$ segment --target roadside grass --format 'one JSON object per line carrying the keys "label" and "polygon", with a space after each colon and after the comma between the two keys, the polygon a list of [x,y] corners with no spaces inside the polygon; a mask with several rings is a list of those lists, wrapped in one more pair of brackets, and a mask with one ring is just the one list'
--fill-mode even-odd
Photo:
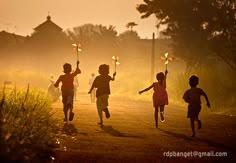
{"label": "roadside grass", "polygon": [[0,93],[0,97],[1,101],[0,106],[0,148],[0,155],[3,160],[24,161],[43,162],[41,161],[49,160],[52,154],[50,148],[56,144],[56,136],[59,128],[58,124],[58,120],[53,116],[54,114],[51,107],[51,100],[44,91],[34,88],[30,90],[28,85],[28,89],[5,89],[5,86]]}

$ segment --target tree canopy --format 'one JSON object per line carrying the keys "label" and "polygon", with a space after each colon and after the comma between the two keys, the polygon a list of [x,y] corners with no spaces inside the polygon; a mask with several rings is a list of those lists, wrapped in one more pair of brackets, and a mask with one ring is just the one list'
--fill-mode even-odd
{"label": "tree canopy", "polygon": [[129,24],[128,22],[126,26],[128,29],[129,27],[132,32],[133,28],[133,27],[139,25],[134,22],[129,22]]}
{"label": "tree canopy", "polygon": [[193,68],[195,66],[203,65],[204,61],[212,55],[218,56],[223,60],[234,70],[236,69],[236,65],[235,40],[236,36],[235,32],[236,22],[236,14],[235,9],[236,5],[234,0],[167,0],[144,0],[144,3],[137,6],[137,10],[142,14],[140,18],[147,18],[154,13],[158,21],[157,26],[164,25],[167,27],[161,32],[166,36],[170,36],[173,41],[173,50],[176,56],[180,57],[186,61],[189,69]]}

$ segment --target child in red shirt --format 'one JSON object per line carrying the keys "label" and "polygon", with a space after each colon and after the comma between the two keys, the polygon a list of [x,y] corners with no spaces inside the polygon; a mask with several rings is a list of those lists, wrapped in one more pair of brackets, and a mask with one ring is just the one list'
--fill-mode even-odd
{"label": "child in red shirt", "polygon": [[62,83],[61,89],[62,93],[62,99],[64,115],[65,116],[64,121],[67,122],[67,117],[69,109],[71,114],[72,111],[73,109],[74,90],[74,86],[73,81],[74,83],[74,78],[76,75],[81,73],[81,70],[79,68],[79,61],[77,61],[77,65],[76,70],[72,73],[71,74],[72,68],[71,64],[67,63],[66,62],[63,66],[64,72],[65,73],[64,75],[60,75],[58,79],[54,85],[56,87],[58,87],[60,82]]}
{"label": "child in red shirt", "polygon": [[152,85],[145,89],[141,91],[139,91],[139,94],[141,94],[146,91],[150,90],[152,87],[154,91],[153,96],[153,105],[155,108],[155,116],[154,114],[155,120],[155,127],[158,128],[158,108],[160,108],[160,112],[161,122],[163,122],[165,121],[164,116],[164,109],[165,105],[168,105],[168,95],[166,89],[166,77],[168,73],[166,69],[165,74],[163,72],[157,73],[156,78],[158,81],[159,82],[154,82]]}

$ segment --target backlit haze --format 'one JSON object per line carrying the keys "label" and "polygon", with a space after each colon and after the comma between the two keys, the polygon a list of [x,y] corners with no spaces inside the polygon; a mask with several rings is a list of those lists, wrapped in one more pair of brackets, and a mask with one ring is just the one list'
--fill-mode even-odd
{"label": "backlit haze", "polygon": [[29,35],[33,32],[33,29],[41,23],[45,21],[46,16],[49,14],[54,22],[60,26],[64,30],[85,24],[89,23],[94,24],[101,24],[105,26],[111,25],[116,27],[118,34],[123,32],[128,29],[125,27],[128,22],[134,22],[139,25],[134,27],[134,30],[138,32],[139,36],[142,38],[151,38],[153,32],[156,32],[155,23],[155,17],[153,16],[147,19],[141,19],[141,15],[136,9],[137,4],[143,3],[143,0],[98,0],[100,1],[92,0],[33,0],[35,1],[29,0],[0,0],[1,4],[0,17],[0,31],[4,30],[9,32],[13,32],[24,36]]}
{"label": "backlit haze", "polygon": [[[35,28],[47,20],[48,14],[51,18],[51,20],[65,31],[86,24],[100,25],[108,27],[112,25],[119,34],[131,29],[126,28],[127,23],[134,22],[139,25],[132,27],[142,39],[137,42],[131,41],[120,46],[112,49],[110,42],[107,42],[108,46],[97,47],[95,42],[86,47],[82,45],[82,52],[79,56],[82,74],[78,75],[79,81],[79,90],[85,93],[89,90],[88,82],[92,72],[98,75],[98,67],[102,64],[110,64],[110,76],[114,71],[114,63],[112,63],[112,56],[119,56],[121,64],[117,66],[117,74],[116,81],[111,83],[112,93],[114,96],[116,94],[128,96],[129,94],[135,97],[145,98],[137,95],[139,90],[149,86],[152,82],[151,78],[155,76],[156,72],[165,71],[165,64],[159,57],[170,51],[170,47],[168,41],[164,42],[155,42],[159,46],[156,50],[155,62],[154,73],[150,73],[151,65],[152,44],[151,40],[153,32],[157,33],[155,16],[151,16],[146,19],[141,19],[141,14],[136,10],[136,5],[144,3],[142,0],[59,0],[8,0],[0,0],[1,4],[0,17],[0,31],[5,31],[19,35],[32,37]],[[16,50],[12,47],[8,47],[9,49],[1,54],[1,66],[2,66],[0,83],[7,80],[17,84],[17,88],[21,85],[25,87],[29,82],[31,87],[38,87],[47,89],[47,87],[50,83],[49,80],[52,76],[55,81],[63,72],[62,65],[67,62],[72,64],[73,69],[75,68],[76,58],[76,54],[72,50],[71,44],[58,45],[58,47],[50,52],[50,49],[43,51],[44,48],[50,46],[45,42],[49,37],[42,37],[43,43],[39,42],[30,44],[30,39]],[[175,67],[175,61],[169,65],[170,73]],[[148,100],[152,91],[147,95]]]}

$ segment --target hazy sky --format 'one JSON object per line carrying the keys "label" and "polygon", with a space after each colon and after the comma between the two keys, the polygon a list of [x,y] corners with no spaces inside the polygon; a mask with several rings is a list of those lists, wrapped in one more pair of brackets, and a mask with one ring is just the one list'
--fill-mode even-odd
{"label": "hazy sky", "polygon": [[136,9],[137,4],[143,3],[143,0],[0,0],[0,31],[5,30],[11,32],[22,35],[29,35],[33,32],[33,28],[45,21],[48,14],[48,12],[54,22],[58,25],[65,30],[73,27],[80,26],[87,23],[97,24],[101,24],[107,26],[111,25],[115,26],[118,33],[124,32],[127,28],[125,27],[128,22],[134,22],[139,25],[134,27],[134,28],[139,34],[141,38],[151,38],[153,32],[156,32],[155,23],[156,22],[154,16],[152,16],[146,19],[141,19],[141,15]]}

